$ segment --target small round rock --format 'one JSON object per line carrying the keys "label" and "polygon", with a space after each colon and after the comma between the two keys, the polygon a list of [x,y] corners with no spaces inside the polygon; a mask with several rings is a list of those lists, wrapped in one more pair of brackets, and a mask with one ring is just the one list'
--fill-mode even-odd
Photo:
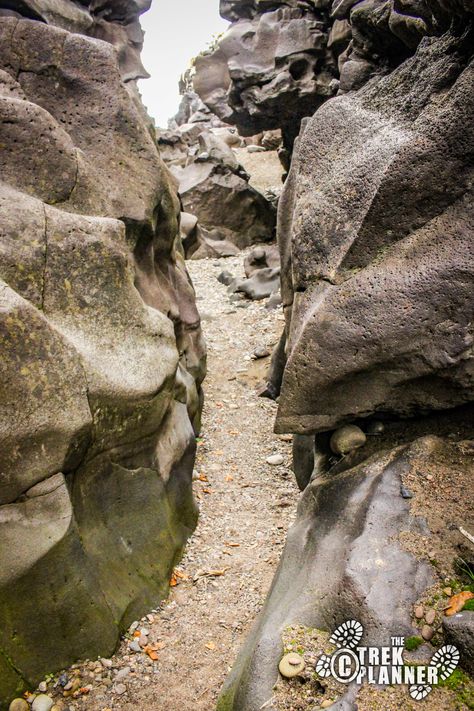
{"label": "small round rock", "polygon": [[330,448],[335,454],[344,455],[363,446],[366,442],[366,436],[360,427],[353,425],[346,425],[336,430],[332,435],[330,441]]}
{"label": "small round rock", "polygon": [[428,625],[424,625],[421,632],[421,635],[424,640],[429,641],[433,638],[434,634],[434,631],[432,627]]}
{"label": "small round rock", "polygon": [[283,464],[284,460],[284,459],[283,455],[279,454],[275,454],[270,456],[266,459],[266,462],[270,465],[275,466]]}
{"label": "small round rock", "polygon": [[431,609],[426,613],[425,617],[426,623],[431,626],[434,622],[436,617],[436,613],[435,610]]}
{"label": "small round rock", "polygon": [[320,708],[324,709],[328,708],[332,706],[334,702],[332,700],[326,699],[321,704]]}
{"label": "small round rock", "polygon": [[22,698],[16,698],[10,703],[9,707],[9,711],[29,711],[29,706],[26,700]]}
{"label": "small round rock", "polygon": [[380,421],[374,420],[368,423],[366,430],[369,435],[378,435],[383,434],[385,430],[385,425]]}
{"label": "small round rock", "polygon": [[44,694],[39,694],[34,700],[32,704],[32,711],[50,711],[54,703],[52,698]]}
{"label": "small round rock", "polygon": [[286,678],[291,678],[296,676],[302,672],[305,667],[305,662],[301,655],[292,652],[283,656],[279,664],[279,670],[282,676]]}

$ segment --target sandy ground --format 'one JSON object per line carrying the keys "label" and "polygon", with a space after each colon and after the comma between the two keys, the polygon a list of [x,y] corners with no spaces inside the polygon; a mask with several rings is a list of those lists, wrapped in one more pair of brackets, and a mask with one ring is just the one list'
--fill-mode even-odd
{"label": "sandy ground", "polygon": [[[198,442],[194,489],[200,509],[199,525],[178,568],[177,585],[171,589],[170,597],[137,626],[146,630],[150,646],[154,647],[159,660],[153,661],[144,652],[130,653],[130,639],[124,639],[118,652],[111,660],[89,662],[67,671],[68,681],[73,681],[77,696],[64,697],[62,689],[58,684],[53,694],[60,708],[96,711],[105,709],[165,711],[208,711],[214,708],[222,683],[266,596],[295,510],[298,494],[290,469],[290,443],[272,433],[276,404],[256,396],[256,384],[263,382],[269,359],[251,360],[255,347],[274,345],[283,325],[281,310],[266,311],[263,302],[230,302],[225,288],[215,279],[223,268],[241,275],[243,259],[242,255],[231,259],[205,260],[188,263],[195,286],[209,352],[202,436]],[[284,455],[284,465],[270,466],[265,459],[274,452]],[[50,694],[57,675],[47,687]]]}

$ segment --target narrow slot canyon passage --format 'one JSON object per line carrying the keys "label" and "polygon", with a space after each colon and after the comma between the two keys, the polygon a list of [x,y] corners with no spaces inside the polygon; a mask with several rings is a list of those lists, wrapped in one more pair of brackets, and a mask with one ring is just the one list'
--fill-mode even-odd
{"label": "narrow slot canyon passage", "polygon": [[[225,678],[255,619],[269,590],[294,513],[299,492],[291,471],[291,443],[272,433],[277,403],[257,396],[257,387],[265,378],[270,358],[250,360],[254,349],[277,343],[283,323],[281,310],[265,310],[264,301],[230,303],[226,288],[216,278],[222,269],[228,269],[238,275],[242,269],[243,253],[233,259],[189,261],[187,265],[194,284],[208,350],[208,373],[206,378],[202,433],[199,439],[194,475],[194,494],[200,509],[198,525],[177,568],[176,586],[171,588],[169,598],[161,604],[151,623],[144,617],[137,629],[147,629],[150,646],[156,645],[158,660],[154,662],[144,654],[130,652],[134,628],[111,659],[111,672],[94,661],[78,667],[82,684],[92,684],[91,693],[74,701],[75,708],[93,711],[109,708],[127,710],[142,709],[175,711],[193,709],[204,711],[214,708]],[[284,464],[270,466],[265,459],[275,453],[283,454]],[[110,675],[114,685],[106,691],[102,680]]]}
{"label": "narrow slot canyon passage", "polygon": [[0,711],[474,711],[474,188],[474,1],[407,3],[385,0],[0,0]]}

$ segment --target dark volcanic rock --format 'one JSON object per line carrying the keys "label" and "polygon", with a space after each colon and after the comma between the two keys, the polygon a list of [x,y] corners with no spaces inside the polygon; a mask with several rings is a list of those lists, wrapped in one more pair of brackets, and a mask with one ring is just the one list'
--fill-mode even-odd
{"label": "dark volcanic rock", "polygon": [[261,3],[255,2],[228,2],[221,0],[221,14],[233,23],[214,53],[197,58],[194,88],[206,105],[223,120],[238,126],[240,134],[250,136],[264,130],[281,128],[293,138],[297,134],[301,117],[311,115],[325,98],[334,94],[333,81],[338,75],[335,51],[327,47],[329,20],[327,11],[313,2],[277,1]]}
{"label": "dark volcanic rock", "polygon": [[447,642],[456,646],[460,653],[460,664],[469,674],[474,675],[474,611],[467,611],[467,610],[452,616],[443,618],[443,630],[445,638]]}
{"label": "dark volcanic rock", "polygon": [[265,605],[225,685],[218,707],[219,711],[258,711],[272,695],[272,688],[278,678],[278,665],[281,655],[281,634],[290,625],[302,625],[330,631],[346,620],[355,618],[363,624],[367,641],[374,645],[386,644],[392,634],[412,635],[411,606],[434,580],[430,566],[403,549],[397,537],[402,530],[424,531],[424,524],[410,514],[409,503],[399,496],[401,477],[411,472],[411,454],[432,447],[429,441],[419,440],[412,445],[377,454],[361,465],[340,473],[320,476],[307,487],[299,504],[296,522],[290,530],[281,562]]}
{"label": "dark volcanic rock", "polygon": [[59,27],[68,31],[85,35],[108,42],[116,47],[118,64],[123,80],[127,82],[150,76],[142,65],[140,54],[143,44],[143,34],[138,17],[151,6],[151,0],[21,0],[17,3],[10,0],[0,0],[0,16],[5,15],[36,20]]}
{"label": "dark volcanic rock", "polygon": [[192,252],[185,246],[186,258],[192,256],[196,259],[217,255],[228,256],[235,254],[238,250],[257,242],[273,240],[276,221],[276,207],[273,201],[249,185],[249,176],[239,163],[231,146],[240,143],[240,138],[231,127],[214,128],[207,122],[191,121],[166,131],[158,129],[157,138],[161,156],[169,166],[178,183],[182,206],[185,212],[195,215],[199,222],[197,233],[186,237],[186,243],[192,244]]}
{"label": "dark volcanic rock", "polygon": [[182,212],[180,225],[181,237],[184,251],[186,259],[199,259],[215,257],[225,257],[237,255],[240,250],[235,245],[227,240],[220,238],[215,232],[211,234],[209,231],[201,227],[196,217],[188,213]]}
{"label": "dark volcanic rock", "polygon": [[[53,670],[66,667],[76,659],[111,654],[125,626],[167,594],[170,572],[197,520],[191,485],[195,443],[200,416],[205,355],[193,289],[186,272],[179,239],[179,201],[169,175],[157,152],[132,84],[121,81],[118,57],[124,79],[135,79],[139,70],[109,44],[80,35],[82,18],[92,36],[125,37],[135,28],[137,47],[142,39],[136,21],[144,2],[77,4],[65,1],[52,3],[28,2],[14,4],[36,20],[0,14],[1,211],[0,288],[1,411],[0,442],[0,705]],[[76,32],[47,24],[53,21]]]}
{"label": "dark volcanic rock", "polygon": [[358,92],[326,103],[310,120],[303,134],[280,205],[279,243],[282,255],[283,295],[290,337],[277,422],[278,431],[315,432],[379,412],[405,416],[452,407],[471,400],[474,395],[472,314],[474,309],[472,232],[474,228],[474,203],[472,195],[473,135],[472,113],[474,109],[473,70],[469,60],[474,45],[467,36],[446,35],[441,38],[424,39],[417,53],[389,75],[374,82]]}
{"label": "dark volcanic rock", "polygon": [[247,277],[251,277],[255,272],[261,269],[268,268],[276,269],[280,267],[280,258],[277,245],[257,246],[246,256],[244,262],[244,270]]}
{"label": "dark volcanic rock", "polygon": [[257,242],[263,242],[273,240],[276,218],[275,211],[272,205],[264,196],[249,185],[248,179],[239,174],[239,169],[211,158],[208,153],[206,160],[193,162],[185,168],[174,173],[179,181],[179,190],[184,210],[197,216],[200,224],[213,236],[230,241],[241,249]]}
{"label": "dark volcanic rock", "polygon": [[255,271],[250,278],[237,280],[231,285],[232,291],[236,292],[243,293],[249,298],[253,300],[260,300],[268,297],[280,288],[280,268],[273,269],[268,267]]}
{"label": "dark volcanic rock", "polygon": [[439,1],[403,3],[389,0],[266,0],[221,0],[220,13],[232,23],[214,51],[197,58],[194,88],[208,108],[227,122],[237,126],[242,135],[251,135],[267,129],[282,129],[284,144],[280,159],[287,170],[294,139],[298,135],[302,118],[312,114],[324,101],[335,95],[359,89],[373,76],[390,72],[414,53],[423,37],[441,34],[449,30],[452,22],[462,28],[466,28],[465,15],[473,12],[472,0],[461,3],[447,3]]}

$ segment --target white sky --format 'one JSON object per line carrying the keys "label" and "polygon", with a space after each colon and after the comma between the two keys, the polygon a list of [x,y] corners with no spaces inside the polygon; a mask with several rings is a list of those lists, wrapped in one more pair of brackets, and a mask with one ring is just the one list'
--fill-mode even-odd
{"label": "white sky", "polygon": [[178,81],[180,76],[188,66],[191,59],[206,47],[214,35],[224,31],[229,24],[219,16],[219,0],[153,0],[151,9],[141,16],[141,23],[145,33],[145,40],[142,58],[145,68],[151,75],[150,79],[140,81],[139,87],[145,105],[159,126],[166,127],[168,119],[176,113],[179,103]]}

